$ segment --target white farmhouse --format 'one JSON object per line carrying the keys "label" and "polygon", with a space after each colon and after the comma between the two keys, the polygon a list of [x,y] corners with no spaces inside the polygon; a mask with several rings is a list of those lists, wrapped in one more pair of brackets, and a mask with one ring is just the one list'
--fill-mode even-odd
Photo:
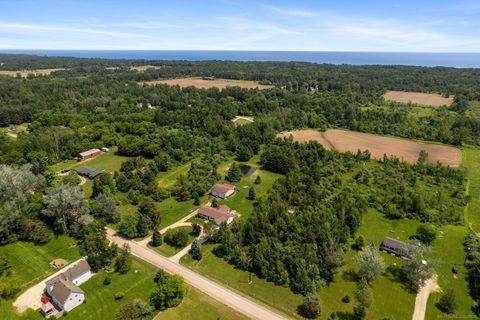
{"label": "white farmhouse", "polygon": [[48,293],[52,298],[53,303],[61,310],[69,311],[73,309],[84,302],[85,298],[84,292],[79,286],[90,279],[92,275],[89,264],[86,260],[82,259],[69,269],[46,282],[46,288]]}

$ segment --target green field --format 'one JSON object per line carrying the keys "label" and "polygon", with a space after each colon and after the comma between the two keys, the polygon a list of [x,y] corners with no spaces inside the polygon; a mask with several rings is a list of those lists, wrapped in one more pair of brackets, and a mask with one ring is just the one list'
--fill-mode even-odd
{"label": "green field", "polygon": [[[9,125],[4,127],[0,127],[0,131],[1,130],[8,136],[12,138],[16,139],[19,133],[28,131],[27,130],[29,125],[29,123],[21,123],[23,124],[15,125]],[[13,132],[9,130],[11,128],[16,128],[17,132]]]}
{"label": "green field", "polygon": [[[31,243],[21,241],[3,246],[0,246],[0,255],[6,257],[11,267],[12,274],[11,277],[17,279],[20,284],[20,290],[19,294],[47,277],[57,271],[49,266],[50,262],[57,258],[62,258],[70,262],[76,261],[80,257],[75,239],[65,236],[60,236],[51,240],[46,245],[35,245]],[[1,301],[0,306],[0,311],[1,319],[43,319],[39,313],[30,310],[21,316],[18,315],[12,305],[14,300]]]}
{"label": "green field", "polygon": [[[150,245],[150,248],[156,251],[162,255],[168,257],[170,257],[174,255],[184,248],[182,247],[178,248],[170,245],[164,241],[162,245],[158,247],[151,247]],[[195,238],[190,232],[192,231],[192,227],[188,227],[187,226],[183,227],[175,228],[185,230],[189,232],[189,236],[188,245],[195,240]]]}
{"label": "green field", "polygon": [[155,318],[155,320],[178,320],[182,319],[197,320],[210,320],[208,319],[216,320],[241,320],[248,319],[243,315],[211,298],[192,287],[186,285],[186,291],[185,296],[181,304],[175,308],[169,309],[158,314]]}
{"label": "green field", "polygon": [[112,147],[109,152],[103,154],[91,159],[83,161],[72,160],[68,160],[62,161],[50,167],[56,172],[66,169],[71,169],[83,166],[89,166],[102,169],[112,173],[120,170],[121,165],[128,157],[115,154],[117,150],[117,147]]}
{"label": "green field", "polygon": [[158,185],[163,188],[168,188],[174,185],[180,175],[186,175],[190,168],[191,162],[187,162],[187,163],[166,172],[161,172],[158,176]]}
{"label": "green field", "polygon": [[203,258],[199,261],[193,260],[189,254],[180,259],[182,264],[199,273],[209,278],[225,285],[237,291],[246,295],[257,299],[265,304],[275,308],[290,316],[299,317],[295,315],[297,306],[302,302],[302,296],[293,294],[290,289],[276,285],[263,279],[260,279],[252,274],[252,283],[248,284],[249,276],[248,272],[236,269],[221,258],[216,257],[212,252],[214,245],[206,243],[202,247]]}

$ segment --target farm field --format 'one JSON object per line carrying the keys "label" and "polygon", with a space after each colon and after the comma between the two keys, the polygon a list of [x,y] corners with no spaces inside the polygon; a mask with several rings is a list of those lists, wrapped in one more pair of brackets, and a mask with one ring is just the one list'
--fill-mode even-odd
{"label": "farm field", "polygon": [[429,144],[406,139],[364,133],[346,130],[334,129],[329,129],[323,132],[311,129],[282,132],[276,136],[282,138],[288,138],[291,134],[294,141],[301,142],[316,141],[323,145],[326,149],[333,149],[341,152],[345,152],[349,151],[354,153],[358,150],[369,150],[373,158],[378,159],[383,159],[384,153],[388,156],[395,156],[404,161],[411,163],[416,163],[421,150],[427,151],[429,157],[429,161],[434,162],[438,161],[445,165],[456,166],[460,166],[462,159],[462,153],[460,149],[450,146],[438,144]]}
{"label": "farm field", "polygon": [[54,72],[59,71],[65,70],[65,68],[53,68],[49,69],[45,69],[25,70],[12,71],[8,70],[0,70],[0,76],[4,76],[17,77],[18,73],[23,78],[25,78],[32,74],[35,76],[42,76],[49,75]]}
{"label": "farm field", "polygon": [[181,87],[186,87],[193,86],[197,88],[205,89],[214,88],[223,89],[229,86],[237,86],[243,89],[258,89],[262,90],[269,89],[275,87],[271,85],[262,85],[258,83],[253,81],[239,80],[215,79],[216,80],[206,80],[199,78],[195,78],[185,78],[162,80],[155,80],[142,82],[139,84],[148,85],[152,85],[165,84],[173,86],[177,85]]}
{"label": "farm field", "polygon": [[384,95],[384,99],[387,101],[391,101],[403,103],[410,103],[422,105],[433,106],[450,106],[453,102],[454,97],[452,96],[446,98],[439,94],[433,93],[408,92],[396,91],[387,91]]}

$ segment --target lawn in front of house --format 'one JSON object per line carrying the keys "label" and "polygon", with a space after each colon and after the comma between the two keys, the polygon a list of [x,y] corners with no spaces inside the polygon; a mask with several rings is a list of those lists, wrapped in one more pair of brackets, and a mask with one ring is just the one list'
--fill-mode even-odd
{"label": "lawn in front of house", "polygon": [[50,267],[50,262],[58,257],[64,259],[69,263],[73,262],[80,258],[79,252],[74,239],[63,235],[52,239],[47,243],[43,245],[36,245],[32,243],[20,241],[6,245],[0,246],[0,256],[5,257],[10,265],[10,270],[12,273],[10,277],[18,282],[20,291],[17,294],[15,298],[7,300],[0,300],[0,311],[1,319],[44,319],[38,311],[28,310],[21,315],[17,314],[15,309],[12,304],[19,295],[30,287],[40,282],[58,270]]}

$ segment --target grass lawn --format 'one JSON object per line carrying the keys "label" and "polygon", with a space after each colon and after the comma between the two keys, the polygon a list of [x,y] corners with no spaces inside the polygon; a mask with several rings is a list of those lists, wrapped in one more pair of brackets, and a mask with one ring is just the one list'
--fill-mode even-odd
{"label": "grass lawn", "polygon": [[188,162],[180,166],[166,172],[163,172],[159,173],[158,178],[158,183],[159,187],[166,188],[173,186],[180,175],[186,175],[190,169],[191,161]]}
{"label": "grass lawn", "polygon": [[[242,219],[249,216],[253,209],[254,201],[247,199],[249,189],[252,185],[256,191],[256,197],[258,198],[267,194],[267,193],[272,187],[274,183],[281,175],[264,170],[261,169],[259,163],[259,156],[257,155],[247,162],[239,162],[239,164],[244,164],[257,167],[257,170],[248,178],[243,177],[239,182],[233,183],[223,180],[220,182],[231,184],[236,186],[237,190],[232,196],[225,200],[218,199],[218,203],[228,205],[231,209],[235,210],[241,214]],[[233,163],[233,159],[219,166],[218,172],[224,176],[229,166]],[[254,182],[257,176],[261,176],[261,183],[257,185]]]}
{"label": "grass lawn", "polygon": [[[111,284],[107,286],[102,284],[106,274],[106,271],[100,271],[87,282],[80,287],[85,291],[86,303],[69,312],[68,317],[74,319],[114,319],[116,312],[120,305],[127,301],[137,298],[148,301],[150,294],[156,286],[153,280],[154,276],[159,269],[134,257],[132,263],[132,267],[130,271],[124,275],[114,272],[110,272],[109,275],[112,279]],[[114,296],[117,292],[123,292],[125,295],[123,299],[115,301]]]}
{"label": "grass lawn", "polygon": [[[156,204],[161,216],[160,228],[163,228],[179,220],[193,211],[199,207],[193,204],[194,200],[181,201],[177,201],[175,197],[171,197]],[[206,196],[201,198],[201,203],[205,202],[207,198]]]}
{"label": "grass lawn", "polygon": [[202,293],[196,289],[187,285],[184,299],[180,305],[172,309],[168,309],[165,311],[159,313],[155,318],[155,320],[177,320],[181,319],[200,320],[206,319],[231,320],[243,320],[249,319],[231,308],[218,302],[207,295]]}
{"label": "grass lawn", "polygon": [[471,199],[466,209],[465,214],[465,220],[467,220],[470,227],[478,233],[480,232],[480,149],[475,148],[471,147],[463,147],[463,160],[462,167],[466,169],[468,177],[468,192],[471,197]]}
{"label": "grass lawn", "polygon": [[190,255],[184,256],[181,260],[181,264],[186,266],[195,271],[205,276],[237,291],[246,295],[257,299],[265,304],[275,308],[293,317],[300,317],[295,314],[297,306],[302,302],[302,296],[293,294],[289,288],[285,288],[259,278],[252,274],[252,284],[248,283],[249,273],[235,268],[222,259],[215,256],[212,252],[214,245],[206,243],[201,246],[203,257],[200,261],[193,260]]}
{"label": "grass lawn", "polygon": [[[21,123],[23,124],[15,125],[9,125],[5,127],[1,127],[0,130],[4,131],[6,135],[12,138],[17,138],[19,132],[26,132],[28,128],[29,123]],[[17,132],[13,132],[9,130],[11,128],[16,128]]]}
{"label": "grass lawn", "polygon": [[[12,275],[20,284],[20,291],[18,295],[30,287],[57,271],[49,266],[50,262],[57,258],[62,258],[70,262],[76,261],[80,257],[77,246],[71,247],[77,241],[67,236],[58,236],[60,237],[54,238],[44,245],[35,245],[32,243],[21,241],[11,244],[0,246],[0,255],[6,257],[11,267]],[[0,302],[0,311],[1,319],[43,319],[39,312],[29,310],[20,316],[16,312],[12,304],[15,299]]]}
{"label": "grass lawn", "polygon": [[117,147],[111,147],[109,152],[103,154],[91,159],[83,161],[71,160],[67,160],[56,164],[50,167],[56,172],[66,169],[71,169],[83,166],[89,166],[102,169],[112,173],[116,171],[119,171],[122,163],[130,157],[116,155]]}
{"label": "grass lawn", "polygon": [[[167,257],[170,257],[174,255],[184,248],[185,247],[175,247],[170,245],[164,241],[162,245],[158,247],[154,247],[150,246],[149,247],[156,251],[160,254]],[[177,229],[186,230],[189,234],[188,246],[195,238],[196,237],[191,234],[192,228],[193,227],[184,226],[186,227],[180,227],[175,229]]]}

